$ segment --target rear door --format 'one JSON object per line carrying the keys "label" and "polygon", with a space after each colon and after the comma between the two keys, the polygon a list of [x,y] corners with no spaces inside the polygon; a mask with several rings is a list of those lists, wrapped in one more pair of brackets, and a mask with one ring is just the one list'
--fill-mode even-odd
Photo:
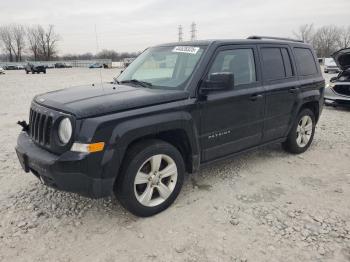
{"label": "rear door", "polygon": [[300,90],[299,82],[295,72],[296,72],[290,47],[287,45],[259,45],[259,51],[262,68],[263,83],[265,88],[266,101],[265,114],[265,119],[263,135],[263,142],[268,142],[280,138],[285,137],[289,127],[293,119],[294,114],[297,109],[297,96]]}

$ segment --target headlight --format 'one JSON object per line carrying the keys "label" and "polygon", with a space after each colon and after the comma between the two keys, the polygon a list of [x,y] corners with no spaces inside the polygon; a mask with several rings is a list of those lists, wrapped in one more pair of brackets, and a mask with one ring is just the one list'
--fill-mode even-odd
{"label": "headlight", "polygon": [[327,84],[326,87],[327,88],[333,88],[335,85],[336,84],[331,82]]}
{"label": "headlight", "polygon": [[72,125],[70,119],[66,117],[67,118],[63,118],[60,123],[58,128],[58,132],[59,140],[62,142],[60,143],[66,144],[70,141],[72,134]]}

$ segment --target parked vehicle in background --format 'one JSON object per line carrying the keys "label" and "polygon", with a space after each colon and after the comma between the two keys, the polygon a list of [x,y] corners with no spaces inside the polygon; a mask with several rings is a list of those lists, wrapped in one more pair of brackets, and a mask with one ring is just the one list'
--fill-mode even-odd
{"label": "parked vehicle in background", "polygon": [[123,64],[124,68],[128,67],[135,59],[136,58],[124,58],[123,60]]}
{"label": "parked vehicle in background", "polygon": [[151,216],[164,210],[173,203],[181,189],[185,174],[196,172],[201,165],[271,143],[281,143],[286,151],[296,154],[304,153],[312,143],[317,123],[323,108],[325,82],[314,52],[311,46],[296,40],[257,36],[242,40],[219,40],[184,42],[165,44],[149,48],[139,56],[112,82],[65,89],[35,96],[31,104],[28,125],[25,121],[19,122],[23,129],[18,138],[16,150],[19,161],[26,172],[31,172],[47,185],[57,189],[75,192],[92,197],[104,197],[115,194],[124,207],[137,216]]}
{"label": "parked vehicle in background", "polygon": [[325,93],[325,105],[342,106],[350,106],[350,48],[346,48],[336,52],[331,56],[334,58],[335,62],[341,71],[336,77],[331,78],[330,82],[327,86]]}
{"label": "parked vehicle in background", "polygon": [[318,61],[320,65],[323,65],[324,63],[324,58],[318,58]]}
{"label": "parked vehicle in background", "polygon": [[333,58],[325,58],[324,61],[324,73],[332,73],[330,72],[338,73],[339,71],[339,69]]}
{"label": "parked vehicle in background", "polygon": [[43,65],[36,65],[28,63],[25,68],[26,74],[33,73],[31,74],[39,73],[37,74],[42,73],[46,74],[46,67]]}
{"label": "parked vehicle in background", "polygon": [[103,66],[103,65],[99,63],[95,63],[93,64],[92,64],[88,67],[91,69],[98,68],[102,68]]}
{"label": "parked vehicle in background", "polygon": [[43,66],[47,69],[51,69],[55,68],[55,65],[53,64],[46,64]]}
{"label": "parked vehicle in background", "polygon": [[0,74],[5,74],[5,70],[1,67],[0,68]]}
{"label": "parked vehicle in background", "polygon": [[7,65],[3,67],[5,68],[3,69],[8,70],[19,70],[18,66],[16,65]]}
{"label": "parked vehicle in background", "polygon": [[53,66],[56,68],[72,68],[72,65],[65,63],[57,63]]}

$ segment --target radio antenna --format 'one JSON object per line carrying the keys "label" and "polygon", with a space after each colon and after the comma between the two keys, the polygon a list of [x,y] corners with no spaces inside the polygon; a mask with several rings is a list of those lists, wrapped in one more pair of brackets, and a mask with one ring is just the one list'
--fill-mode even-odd
{"label": "radio antenna", "polygon": [[[96,23],[94,26],[95,30],[96,46],[96,54],[98,54],[99,50],[99,45],[97,31]],[[100,83],[103,90],[104,91],[102,76],[102,68],[99,68],[100,79]]]}

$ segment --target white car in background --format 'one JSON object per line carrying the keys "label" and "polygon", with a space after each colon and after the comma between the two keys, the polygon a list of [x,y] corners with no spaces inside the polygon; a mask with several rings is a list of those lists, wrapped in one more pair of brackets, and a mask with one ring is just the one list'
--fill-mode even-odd
{"label": "white car in background", "polygon": [[333,58],[325,58],[324,63],[324,73],[335,72],[333,73],[338,73],[340,71],[339,68]]}
{"label": "white car in background", "polygon": [[0,68],[0,74],[5,74],[5,70],[1,67]]}
{"label": "white car in background", "polygon": [[333,54],[332,55],[337,65],[340,70],[340,72],[337,76],[330,79],[330,82],[325,90],[324,96],[326,105],[341,106],[345,106],[350,107],[350,48],[346,48],[338,51]]}

